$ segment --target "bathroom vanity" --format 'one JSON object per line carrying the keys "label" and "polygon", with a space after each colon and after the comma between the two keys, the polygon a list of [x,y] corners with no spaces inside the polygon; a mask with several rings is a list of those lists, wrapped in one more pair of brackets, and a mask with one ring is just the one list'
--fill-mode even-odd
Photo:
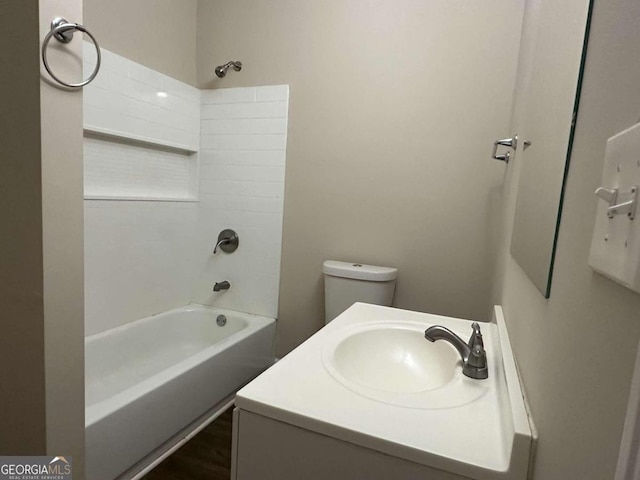
{"label": "bathroom vanity", "polygon": [[472,379],[462,374],[463,363],[457,350],[445,341],[428,342],[424,337],[425,328],[440,324],[465,339],[473,332],[470,321],[365,304],[357,303],[240,391],[237,396],[234,415],[232,479],[365,479],[372,480],[393,478],[443,480],[527,480],[535,440],[534,429],[527,412],[501,308],[495,307],[493,321],[481,325],[489,372],[487,380]]}

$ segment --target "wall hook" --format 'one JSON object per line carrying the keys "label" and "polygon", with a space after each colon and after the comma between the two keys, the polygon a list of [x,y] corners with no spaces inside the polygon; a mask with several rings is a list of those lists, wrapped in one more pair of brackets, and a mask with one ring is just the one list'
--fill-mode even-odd
{"label": "wall hook", "polygon": [[[595,195],[602,199],[608,203],[610,207],[615,204],[617,200],[618,190],[617,188],[613,189],[609,189],[602,187],[600,187],[595,190]],[[607,212],[608,217],[613,219],[614,214]]]}
{"label": "wall hook", "polygon": [[[633,220],[635,217],[638,195],[639,186],[634,186],[629,193],[629,200],[618,204],[612,205],[607,209],[607,213],[610,219],[617,215],[622,215],[626,214],[630,220]],[[617,201],[617,195],[615,201]]]}

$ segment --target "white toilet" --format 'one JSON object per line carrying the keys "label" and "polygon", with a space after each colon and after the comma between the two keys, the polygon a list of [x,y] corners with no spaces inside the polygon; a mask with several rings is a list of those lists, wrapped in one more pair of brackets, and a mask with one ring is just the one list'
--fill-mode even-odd
{"label": "white toilet", "polygon": [[390,306],[392,303],[395,289],[397,274],[397,268],[384,267],[345,262],[331,261],[324,261],[323,269],[325,288],[325,324],[331,321],[354,303],[359,302]]}

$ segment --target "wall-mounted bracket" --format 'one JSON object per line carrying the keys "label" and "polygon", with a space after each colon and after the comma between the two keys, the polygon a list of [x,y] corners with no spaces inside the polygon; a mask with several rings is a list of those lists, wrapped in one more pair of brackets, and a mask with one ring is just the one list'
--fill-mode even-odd
{"label": "wall-mounted bracket", "polygon": [[605,201],[598,201],[597,210],[589,256],[589,265],[597,272],[640,294],[640,222],[634,220],[636,213],[640,188],[640,122],[608,139],[605,152],[601,185],[606,186],[598,188],[595,192],[596,196]]}
{"label": "wall-mounted bracket", "polygon": [[496,160],[503,161],[508,164],[510,159],[510,152],[503,154],[497,154],[498,146],[503,146],[511,148],[515,151],[517,147],[518,140],[518,136],[517,134],[510,138],[502,139],[494,141],[493,149],[491,157]]}
{"label": "wall-mounted bracket", "polygon": [[622,215],[626,214],[632,221],[635,217],[639,186],[634,186],[631,190],[629,194],[630,199],[622,203],[610,206],[607,210],[607,214],[611,219],[616,215]]}
{"label": "wall-mounted bracket", "polygon": [[[614,205],[617,200],[618,190],[617,188],[613,189],[609,189],[602,187],[598,187],[595,192],[595,195],[602,199],[608,203],[610,207]],[[607,213],[608,217],[613,219],[614,215],[608,211]]]}

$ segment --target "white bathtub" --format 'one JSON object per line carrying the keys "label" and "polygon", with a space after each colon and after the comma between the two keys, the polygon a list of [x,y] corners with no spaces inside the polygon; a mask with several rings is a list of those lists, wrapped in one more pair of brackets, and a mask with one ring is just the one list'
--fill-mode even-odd
{"label": "white bathtub", "polygon": [[[249,381],[274,363],[275,320],[263,317],[202,306],[191,305],[139,320],[130,324],[85,338],[86,398],[86,456],[88,480],[110,480],[120,475],[173,437],[188,425],[215,407]],[[218,326],[216,319],[221,313],[227,317],[226,326]]]}

